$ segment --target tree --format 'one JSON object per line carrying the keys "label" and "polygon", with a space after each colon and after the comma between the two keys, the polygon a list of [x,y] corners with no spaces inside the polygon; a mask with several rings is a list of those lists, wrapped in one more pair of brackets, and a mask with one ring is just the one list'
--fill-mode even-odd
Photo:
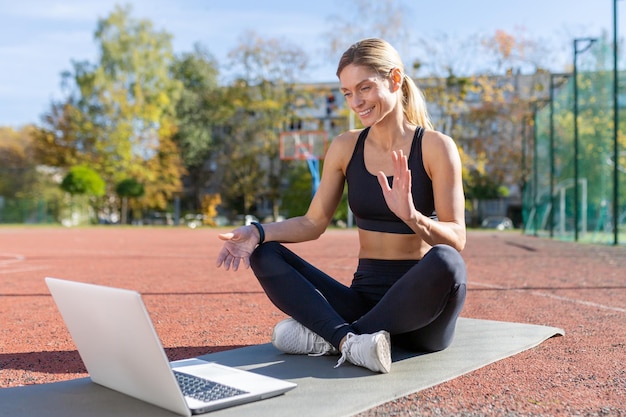
{"label": "tree", "polygon": [[[174,119],[174,107],[180,88],[180,83],[169,76],[173,58],[171,37],[168,33],[155,31],[150,21],[130,18],[130,7],[118,7],[107,17],[99,21],[94,35],[99,47],[99,59],[95,64],[85,61],[73,63],[73,69],[65,73],[63,79],[67,96],[65,100],[53,104],[51,110],[44,117],[44,125],[37,135],[39,160],[49,165],[67,167],[77,164],[88,164],[101,174],[107,183],[108,202],[115,202],[114,184],[126,177],[138,178],[145,184],[146,192],[141,202],[144,207],[165,208],[170,197],[181,188],[180,178],[183,171],[176,147],[171,140],[176,130]],[[113,206],[110,211],[117,211]]]}
{"label": "tree", "polygon": [[224,173],[223,188],[220,193],[226,203],[239,208],[248,214],[259,200],[265,199],[271,201],[273,218],[278,218],[279,203],[287,167],[279,159],[279,135],[295,116],[292,105],[294,88],[298,74],[304,70],[308,61],[307,55],[298,46],[279,39],[265,39],[253,33],[246,33],[241,39],[240,45],[229,53],[230,65],[229,71],[234,74],[236,79],[228,88],[225,99],[232,107],[232,113],[218,137],[221,148],[219,163]]}
{"label": "tree", "polygon": [[497,195],[501,186],[519,184],[523,176],[521,159],[524,136],[524,124],[532,110],[533,102],[548,96],[546,86],[549,82],[549,74],[542,69],[540,53],[542,49],[538,42],[518,34],[514,35],[503,31],[497,31],[491,36],[472,36],[463,41],[456,40],[446,35],[420,39],[417,44],[424,58],[414,63],[414,75],[427,72],[428,77],[422,86],[429,101],[434,104],[430,109],[438,129],[453,137],[463,150],[464,180],[474,195]]}
{"label": "tree", "polygon": [[75,166],[70,169],[68,173],[63,179],[60,185],[62,190],[72,195],[84,195],[96,197],[103,196],[105,193],[105,188],[106,186],[104,181],[97,172],[90,168],[85,166]]}
{"label": "tree", "polygon": [[187,204],[193,212],[197,212],[202,206],[203,194],[210,186],[214,177],[212,167],[216,158],[216,143],[213,132],[233,113],[233,107],[225,102],[223,89],[218,83],[218,64],[208,51],[201,45],[195,44],[193,52],[183,54],[176,59],[173,65],[172,76],[184,86],[176,103],[176,118],[177,130],[173,138],[179,149],[182,161],[187,173],[188,184],[193,198]]}
{"label": "tree", "polygon": [[54,173],[44,170],[37,166],[32,138],[32,134],[35,130],[35,126],[26,126],[18,130],[7,127],[0,127],[0,222],[40,222],[55,218],[62,194],[58,186],[58,182],[54,183]]}
{"label": "tree", "polygon": [[106,191],[106,184],[99,174],[92,169],[86,166],[73,166],[63,179],[60,185],[60,188],[71,195],[72,202],[71,205],[71,224],[75,224],[75,196],[86,196],[89,208],[88,217],[92,219],[94,215],[98,210],[98,206],[97,197],[103,196]]}
{"label": "tree", "polygon": [[126,178],[118,183],[115,190],[118,195],[121,199],[122,203],[120,221],[121,224],[127,224],[128,204],[128,200],[131,198],[137,198],[141,197],[145,194],[145,190],[143,184],[139,183],[136,179],[132,178]]}
{"label": "tree", "polygon": [[31,125],[17,131],[8,127],[0,127],[0,196],[7,198],[18,198],[29,194],[36,182],[36,167],[32,157],[33,152],[30,135],[33,129]]}

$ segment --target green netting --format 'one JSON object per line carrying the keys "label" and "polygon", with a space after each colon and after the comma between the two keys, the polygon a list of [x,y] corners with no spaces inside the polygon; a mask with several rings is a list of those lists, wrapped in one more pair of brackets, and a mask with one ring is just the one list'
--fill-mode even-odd
{"label": "green netting", "polygon": [[30,223],[34,224],[49,223],[54,223],[56,217],[55,212],[59,210],[54,203],[48,202],[42,199],[7,199],[0,197],[0,224],[14,223],[17,224]]}
{"label": "green netting", "polygon": [[[532,145],[529,174],[523,197],[523,209],[525,233],[562,239],[611,244],[615,243],[626,244],[626,159],[623,132],[626,132],[624,100],[619,100],[619,140],[615,147],[613,126],[614,122],[613,70],[601,68],[596,55],[578,66],[576,94],[573,76],[559,77],[563,82],[553,90],[553,97],[536,111],[534,117],[535,140]],[[617,199],[615,197],[615,170],[616,162],[618,178]],[[626,97],[620,82],[618,98]],[[614,226],[614,217],[616,213],[618,217],[617,235]],[[577,133],[574,121],[576,111],[578,115]],[[617,200],[617,213],[613,208]],[[615,162],[616,149],[619,158]]]}

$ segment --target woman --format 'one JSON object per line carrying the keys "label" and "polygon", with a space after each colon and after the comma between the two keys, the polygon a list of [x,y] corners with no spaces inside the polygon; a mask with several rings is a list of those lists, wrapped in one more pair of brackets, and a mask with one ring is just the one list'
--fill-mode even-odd
{"label": "woman", "polygon": [[[366,39],[352,45],[341,57],[337,71],[341,89],[350,108],[357,114],[365,129],[345,132],[333,140],[327,152],[319,187],[305,215],[277,223],[245,225],[219,237],[225,242],[217,260],[217,266],[237,270],[240,265],[251,266],[270,300],[290,318],[276,324],[271,341],[282,352],[294,354],[341,354],[337,367],[345,361],[382,373],[389,372],[391,365],[390,340],[414,351],[431,352],[444,349],[451,343],[457,318],[464,304],[466,276],[464,262],[459,253],[465,246],[464,200],[459,153],[451,138],[433,130],[421,93],[405,72],[399,54],[391,45],[381,39]],[[300,242],[317,239],[327,228],[341,199],[345,182],[348,186],[348,199],[356,220],[360,245],[358,266],[351,285],[347,287],[317,269],[283,246],[281,242]]]}

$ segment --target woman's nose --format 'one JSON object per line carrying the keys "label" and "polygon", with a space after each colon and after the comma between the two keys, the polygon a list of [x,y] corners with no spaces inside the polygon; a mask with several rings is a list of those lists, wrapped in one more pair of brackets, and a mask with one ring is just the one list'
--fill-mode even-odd
{"label": "woman's nose", "polygon": [[355,108],[359,107],[363,102],[363,101],[360,95],[359,94],[355,94],[352,101],[352,107]]}

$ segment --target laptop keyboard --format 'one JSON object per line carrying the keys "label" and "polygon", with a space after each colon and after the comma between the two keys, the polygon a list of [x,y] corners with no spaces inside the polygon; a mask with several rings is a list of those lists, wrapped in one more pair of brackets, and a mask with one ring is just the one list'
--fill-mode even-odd
{"label": "laptop keyboard", "polygon": [[173,371],[184,395],[202,401],[207,402],[231,397],[242,394],[246,394],[248,392],[242,390],[218,383],[195,376],[176,371]]}

